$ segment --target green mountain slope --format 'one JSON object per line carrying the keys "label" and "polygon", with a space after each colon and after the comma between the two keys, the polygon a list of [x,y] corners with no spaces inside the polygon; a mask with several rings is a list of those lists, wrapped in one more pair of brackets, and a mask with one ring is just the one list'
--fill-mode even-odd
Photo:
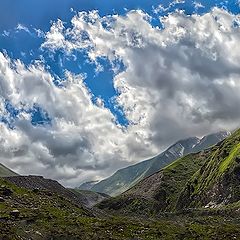
{"label": "green mountain slope", "polygon": [[[120,240],[125,239],[200,239],[240,239],[240,226],[239,211],[240,207],[239,194],[239,157],[240,130],[231,137],[211,148],[198,153],[190,154],[177,160],[160,171],[142,180],[136,185],[120,196],[105,200],[97,206],[103,209],[86,208],[82,201],[76,201],[75,197],[78,196],[55,181],[37,176],[24,176],[0,178],[0,239],[12,240],[21,239],[112,239]],[[200,208],[204,205],[219,200],[218,208]],[[180,205],[182,212],[174,212]],[[142,213],[149,214],[152,218],[146,218]],[[193,184],[194,191],[188,191]],[[112,210],[110,215],[105,209]]]}
{"label": "green mountain slope", "polygon": [[178,208],[195,207],[199,207],[203,206],[208,207],[215,207],[229,204],[240,200],[240,130],[238,130],[230,137],[223,142],[218,148],[208,159],[201,169],[196,172],[186,186],[183,191],[179,199],[178,204]]}
{"label": "green mountain slope", "polygon": [[2,164],[0,162],[0,177],[5,177],[14,176],[18,176],[18,174],[14,172]]}
{"label": "green mountain slope", "polygon": [[194,137],[178,141],[167,149],[167,150],[157,156],[153,158],[139,163],[117,171],[117,172],[108,178],[101,181],[93,186],[91,190],[98,192],[102,192],[112,196],[115,196],[125,191],[133,186],[141,180],[147,177],[163,168],[175,160],[184,156],[190,153],[198,152],[211,146],[226,138],[230,134],[227,132],[218,132],[220,133],[211,134],[200,139],[196,137]]}

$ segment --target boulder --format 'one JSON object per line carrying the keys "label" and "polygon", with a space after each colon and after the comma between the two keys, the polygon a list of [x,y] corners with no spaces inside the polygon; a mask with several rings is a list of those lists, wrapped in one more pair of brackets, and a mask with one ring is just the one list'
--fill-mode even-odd
{"label": "boulder", "polygon": [[15,217],[13,218],[18,218],[20,214],[20,211],[18,210],[14,210],[10,212],[10,216]]}
{"label": "boulder", "polygon": [[3,184],[0,188],[0,194],[6,196],[10,196],[14,193],[13,192],[11,189],[4,185]]}

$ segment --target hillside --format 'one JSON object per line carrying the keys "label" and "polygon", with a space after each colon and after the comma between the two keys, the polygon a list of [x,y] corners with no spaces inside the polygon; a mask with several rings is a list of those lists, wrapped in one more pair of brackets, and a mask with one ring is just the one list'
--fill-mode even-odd
{"label": "hillside", "polygon": [[66,240],[89,239],[96,240],[105,239],[120,240],[124,239],[128,240],[137,239],[141,240],[148,239],[161,240],[167,239],[171,240],[186,239],[238,239],[240,236],[240,223],[234,212],[226,210],[220,216],[213,212],[200,212],[198,211],[175,215],[171,214],[154,219],[133,218],[130,216],[112,216],[105,213],[90,211],[80,205],[73,204],[72,202],[62,196],[50,191],[42,190],[37,191],[20,188],[6,180],[0,178],[0,239],[7,240],[26,240],[30,239],[37,240]]}
{"label": "hillside", "polygon": [[176,206],[177,200],[180,193],[188,181],[195,172],[202,167],[206,158],[211,155],[213,149],[209,149],[198,153],[190,154],[184,157],[177,160],[163,169],[156,173],[142,180],[137,184],[131,188],[127,191],[116,197],[108,199],[102,202],[97,206],[100,208],[118,212],[131,214],[132,213],[137,214],[141,214],[145,213],[148,215],[156,214],[156,213],[164,211],[174,211]]}
{"label": "hillside", "polygon": [[78,188],[80,190],[89,190],[100,181],[88,181],[90,182],[85,182],[81,184]]}
{"label": "hillside", "polygon": [[0,177],[16,176],[18,176],[18,174],[14,172],[2,164],[0,162]]}
{"label": "hillside", "polygon": [[88,207],[90,208],[97,204],[98,203],[102,202],[102,201],[107,199],[111,197],[110,196],[106,194],[102,193],[99,193],[87,190],[72,189],[68,189],[70,190],[76,194],[81,198],[85,200],[84,201],[83,204]]}
{"label": "hillside", "polygon": [[198,152],[211,146],[226,138],[230,134],[227,132],[218,132],[220,133],[211,134],[204,137],[200,139],[196,137],[194,137],[178,141],[167,149],[167,150],[157,156],[153,158],[128,167],[123,169],[118,170],[118,171],[108,178],[101,181],[93,186],[91,190],[98,192],[102,192],[112,196],[115,196],[125,191],[133,186],[141,180],[147,177],[163,168],[171,163],[175,160],[184,156],[190,153]]}
{"label": "hillside", "polygon": [[46,179],[41,176],[35,176],[31,175],[29,176],[20,176],[4,177],[4,179],[21,188],[24,188],[29,190],[36,191],[42,190],[57,194],[67,199],[75,204],[84,206],[90,208],[96,204],[109,197],[108,195],[100,193],[93,192],[85,190],[68,189],[66,188],[56,181],[51,179]]}
{"label": "hillside", "polygon": [[[240,226],[239,211],[240,207],[239,194],[239,160],[238,155],[240,139],[240,130],[230,137],[211,148],[197,153],[190,154],[177,160],[166,167],[142,180],[138,184],[119,196],[114,198],[106,199],[97,205],[100,209],[95,208],[87,209],[84,196],[94,200],[99,199],[99,195],[86,191],[66,189],[56,181],[37,176],[19,176],[0,178],[0,238],[5,240],[30,239],[37,240],[60,239],[97,239],[129,240],[136,239],[142,240],[147,239],[177,239],[240,239]],[[207,203],[219,200],[218,208],[201,208]],[[197,192],[188,191],[193,184],[198,185]],[[223,186],[221,188],[214,186]],[[101,196],[106,197],[103,193]]]}
{"label": "hillside", "polygon": [[178,208],[197,207],[215,207],[227,205],[236,202],[240,200],[240,130],[238,130],[230,137],[223,142],[219,147],[208,159],[202,167],[192,177],[182,192],[178,202]]}

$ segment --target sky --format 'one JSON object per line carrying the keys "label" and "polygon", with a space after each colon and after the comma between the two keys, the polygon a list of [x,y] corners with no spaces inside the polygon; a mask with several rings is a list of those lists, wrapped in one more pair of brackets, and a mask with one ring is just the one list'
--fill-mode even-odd
{"label": "sky", "polygon": [[191,1],[187,0],[163,1],[142,1],[130,0],[126,1],[88,0],[21,0],[1,0],[0,6],[0,162],[21,174],[35,174],[58,180],[66,186],[78,186],[85,181],[102,179],[112,174],[119,169],[154,156],[179,139],[225,130],[231,131],[239,127],[240,113],[239,103],[240,99],[240,0],[224,1]]}

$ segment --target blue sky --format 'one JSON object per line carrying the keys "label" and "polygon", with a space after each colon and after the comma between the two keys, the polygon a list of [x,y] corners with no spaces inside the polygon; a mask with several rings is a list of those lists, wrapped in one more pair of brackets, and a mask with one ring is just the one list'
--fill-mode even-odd
{"label": "blue sky", "polygon": [[156,155],[175,141],[186,137],[201,136],[221,130],[232,130],[239,126],[240,113],[239,104],[240,78],[239,59],[240,0],[223,1],[217,0],[176,1],[96,0],[0,0],[0,132],[0,143],[0,161],[20,173],[28,175],[27,168],[31,168],[31,173],[40,174],[57,179],[66,185],[74,186],[85,180],[93,180],[109,176],[118,169]]}

